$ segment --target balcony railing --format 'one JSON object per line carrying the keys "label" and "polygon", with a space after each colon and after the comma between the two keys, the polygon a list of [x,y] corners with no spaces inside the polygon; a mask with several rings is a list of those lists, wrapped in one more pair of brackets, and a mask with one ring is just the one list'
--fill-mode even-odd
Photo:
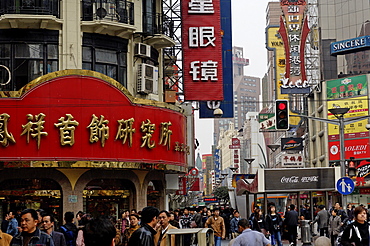
{"label": "balcony railing", "polygon": [[60,0],[0,0],[0,15],[7,14],[19,14],[42,15],[51,15],[55,16],[59,19],[60,13],[59,14],[60,4]]}
{"label": "balcony railing", "polygon": [[173,38],[174,34],[173,28],[174,22],[167,16],[162,14],[158,14],[154,15],[150,13],[145,13],[143,17],[143,32],[148,35],[161,34],[163,34],[172,38]]}
{"label": "balcony railing", "polygon": [[83,11],[82,18],[83,21],[104,20],[112,21],[134,25],[134,3],[124,0],[82,0],[82,7]]}

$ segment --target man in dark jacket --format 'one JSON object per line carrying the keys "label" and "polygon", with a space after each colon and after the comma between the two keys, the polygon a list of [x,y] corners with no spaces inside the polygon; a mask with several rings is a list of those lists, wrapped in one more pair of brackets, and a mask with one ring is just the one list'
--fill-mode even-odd
{"label": "man in dark jacket", "polygon": [[62,233],[54,231],[54,224],[55,220],[53,216],[48,214],[44,214],[44,215],[42,218],[43,225],[41,229],[42,230],[46,233],[51,236],[55,246],[66,246],[66,243],[64,235]]}
{"label": "man in dark jacket", "polygon": [[288,237],[290,244],[296,246],[297,231],[298,221],[298,213],[299,212],[295,211],[295,205],[293,204],[290,205],[290,210],[286,212],[285,217],[284,224],[286,225],[288,233]]}
{"label": "man in dark jacket", "polygon": [[326,210],[324,205],[321,205],[318,207],[320,211],[317,214],[317,215],[312,223],[313,224],[317,222],[320,234],[320,236],[324,236],[329,237],[328,231],[328,227],[329,219],[330,215],[328,211]]}
{"label": "man in dark jacket", "polygon": [[77,233],[78,231],[77,227],[73,222],[74,217],[74,213],[72,212],[66,212],[64,216],[64,219],[66,223],[62,226],[60,228],[60,232],[63,233],[64,236],[66,241],[67,246],[76,246]]}
{"label": "man in dark jacket", "polygon": [[50,246],[54,246],[53,241],[50,236],[43,232],[37,227],[38,223],[38,216],[37,212],[33,209],[26,209],[21,212],[21,226],[22,232],[12,239],[10,246],[29,245]]}
{"label": "man in dark jacket", "polygon": [[159,211],[157,208],[149,206],[150,207],[146,207],[142,210],[141,217],[141,228],[137,229],[132,235],[129,240],[128,246],[154,246],[154,236],[156,233],[157,228],[161,225],[158,223],[158,219]]}
{"label": "man in dark jacket", "polygon": [[116,229],[113,223],[107,218],[99,217],[100,218],[90,220],[86,225],[84,229],[84,242],[86,246],[115,246],[114,239],[116,236]]}

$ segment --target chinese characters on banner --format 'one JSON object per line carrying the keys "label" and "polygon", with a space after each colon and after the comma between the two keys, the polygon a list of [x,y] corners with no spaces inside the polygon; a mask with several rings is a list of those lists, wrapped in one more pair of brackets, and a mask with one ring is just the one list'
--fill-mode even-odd
{"label": "chinese characters on banner", "polygon": [[284,15],[280,17],[280,25],[279,32],[284,43],[286,62],[285,71],[285,75],[281,80],[282,84],[281,89],[281,94],[302,94],[309,93],[310,90],[306,75],[304,57],[306,39],[310,30],[308,26],[308,21],[307,16],[304,15],[306,7],[306,1],[304,0],[293,1],[281,0],[280,4]]}
{"label": "chinese characters on banner", "polygon": [[182,14],[183,22],[182,35],[183,53],[184,87],[185,100],[192,101],[210,101],[223,100],[222,58],[221,24],[220,19],[220,0],[182,0]]}
{"label": "chinese characters on banner", "polygon": [[36,86],[20,98],[1,98],[0,111],[0,160],[13,161],[24,160],[67,161],[114,161],[119,162],[167,164],[181,166],[185,166],[190,149],[186,139],[186,117],[180,112],[167,108],[142,104],[138,101],[133,104],[129,97],[115,87],[103,80],[94,77],[73,75],[54,78]]}

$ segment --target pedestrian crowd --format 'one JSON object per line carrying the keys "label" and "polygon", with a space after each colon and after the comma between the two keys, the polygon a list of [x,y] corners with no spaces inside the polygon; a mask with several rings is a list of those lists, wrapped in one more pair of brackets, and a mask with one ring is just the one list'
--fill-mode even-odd
{"label": "pedestrian crowd", "polygon": [[[353,245],[360,246],[369,246],[370,229],[368,211],[364,206],[355,207],[348,204],[346,211],[339,202],[333,207],[327,210],[323,205],[318,206],[313,212],[307,204],[299,210],[292,204],[288,206],[284,214],[278,213],[274,203],[268,205],[266,215],[257,205],[249,218],[241,218],[239,211],[228,208],[224,209],[190,208],[160,211],[154,207],[147,207],[138,212],[134,209],[122,211],[118,220],[111,216],[102,216],[94,219],[90,214],[78,212],[75,217],[73,212],[65,212],[64,217],[64,224],[57,228],[57,222],[53,215],[42,210],[26,209],[20,212],[19,217],[15,211],[10,211],[2,222],[0,233],[0,245],[25,246],[29,245],[60,246],[166,246],[166,242],[170,239],[171,245],[175,245],[175,235],[167,235],[168,230],[173,229],[200,228],[211,228],[214,232],[214,238],[215,246],[221,246],[221,239],[231,239],[229,246],[246,246],[273,245],[282,246],[282,237],[288,239],[291,245],[296,245],[299,226],[301,220],[310,220],[312,225],[317,223],[317,233],[321,236],[320,240],[324,239],[329,241],[328,245],[341,246]],[[196,243],[195,239],[190,235],[184,236],[183,246],[189,246]],[[316,232],[311,226],[311,231],[315,236]]]}

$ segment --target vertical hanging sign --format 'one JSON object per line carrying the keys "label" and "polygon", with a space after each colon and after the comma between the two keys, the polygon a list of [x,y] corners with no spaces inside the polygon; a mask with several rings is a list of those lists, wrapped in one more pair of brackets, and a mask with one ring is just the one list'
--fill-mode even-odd
{"label": "vertical hanging sign", "polygon": [[185,100],[190,101],[218,101],[223,100],[222,58],[222,49],[220,11],[220,0],[182,0],[182,19],[183,17],[182,36],[183,60],[184,94]]}
{"label": "vertical hanging sign", "polygon": [[286,64],[285,76],[281,80],[282,83],[281,88],[281,94],[309,94],[311,89],[309,84],[308,84],[305,67],[305,48],[306,40],[310,30],[308,26],[308,19],[305,14],[306,6],[306,0],[281,0],[280,4],[284,15],[280,17],[280,25],[279,32],[283,41],[285,50]]}

